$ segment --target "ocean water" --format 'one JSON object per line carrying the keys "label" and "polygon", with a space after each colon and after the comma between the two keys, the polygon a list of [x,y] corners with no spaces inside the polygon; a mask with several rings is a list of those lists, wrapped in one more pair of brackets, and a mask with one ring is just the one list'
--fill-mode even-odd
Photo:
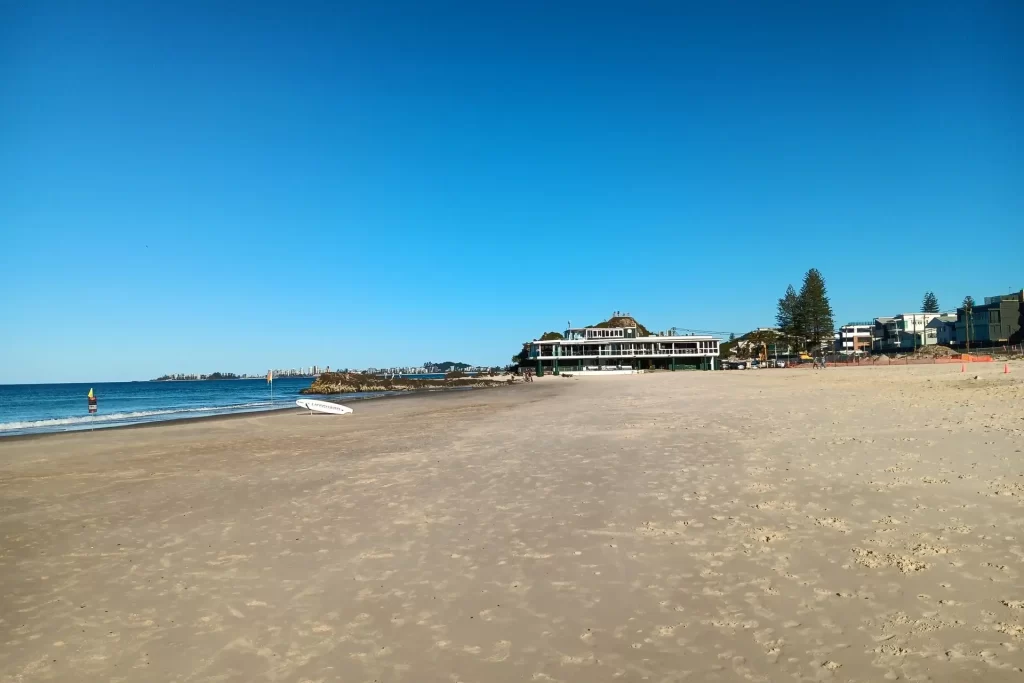
{"label": "ocean water", "polygon": [[[11,435],[92,429],[211,415],[261,411],[292,406],[301,390],[310,386],[312,378],[281,378],[273,382],[273,403],[266,379],[156,382],[124,382],[81,384],[0,385],[0,438]],[[87,395],[91,387],[94,391],[98,405],[98,414],[90,415],[87,409]],[[362,393],[330,396],[332,400],[365,398],[380,394]]]}

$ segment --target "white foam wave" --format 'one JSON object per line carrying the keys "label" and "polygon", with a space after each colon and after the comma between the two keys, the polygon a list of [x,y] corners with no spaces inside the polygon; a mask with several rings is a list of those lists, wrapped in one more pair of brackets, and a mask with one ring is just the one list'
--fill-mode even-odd
{"label": "white foam wave", "polygon": [[[71,428],[99,423],[129,422],[146,421],[146,418],[175,415],[185,415],[193,413],[216,412],[229,412],[244,411],[262,407],[270,407],[270,402],[254,402],[225,406],[215,406],[179,409],[140,411],[47,419],[43,420],[0,423],[0,432],[27,430],[55,430],[62,427]],[[287,404],[282,403],[282,408]]]}

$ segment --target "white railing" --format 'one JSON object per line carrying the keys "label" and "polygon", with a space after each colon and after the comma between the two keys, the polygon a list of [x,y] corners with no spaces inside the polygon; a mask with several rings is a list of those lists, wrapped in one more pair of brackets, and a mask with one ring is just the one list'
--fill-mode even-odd
{"label": "white railing", "polygon": [[614,358],[619,357],[654,356],[719,356],[719,349],[681,349],[677,350],[663,349],[654,349],[650,350],[640,349],[634,349],[615,351],[603,349],[599,349],[597,353],[576,353],[563,355],[543,354],[530,356],[534,358],[551,358],[564,359],[604,357]]}

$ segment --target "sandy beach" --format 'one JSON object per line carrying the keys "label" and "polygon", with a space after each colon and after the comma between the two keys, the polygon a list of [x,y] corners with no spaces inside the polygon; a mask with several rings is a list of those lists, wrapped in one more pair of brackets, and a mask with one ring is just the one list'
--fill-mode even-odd
{"label": "sandy beach", "polygon": [[0,440],[0,682],[57,681],[450,681],[1024,681],[1024,364],[997,364],[872,368],[661,373],[601,378],[544,378],[528,385],[368,402],[350,417],[310,416],[301,410],[131,429]]}

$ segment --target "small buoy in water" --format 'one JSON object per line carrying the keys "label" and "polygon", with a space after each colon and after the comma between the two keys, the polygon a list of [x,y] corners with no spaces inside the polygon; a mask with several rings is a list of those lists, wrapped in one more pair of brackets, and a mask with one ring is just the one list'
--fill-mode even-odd
{"label": "small buoy in water", "polygon": [[97,400],[95,396],[92,388],[91,387],[87,397],[88,412],[91,414],[95,414],[98,409]]}

